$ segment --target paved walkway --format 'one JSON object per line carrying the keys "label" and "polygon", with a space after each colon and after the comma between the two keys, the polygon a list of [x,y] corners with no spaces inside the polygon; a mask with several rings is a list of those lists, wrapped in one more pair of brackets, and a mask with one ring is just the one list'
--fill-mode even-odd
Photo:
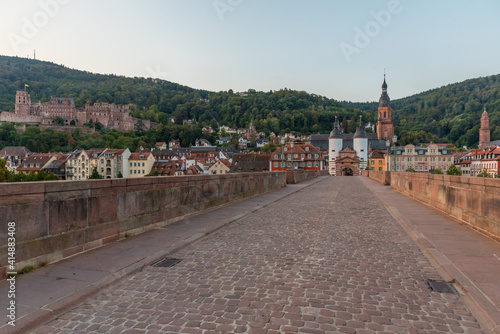
{"label": "paved walkway", "polygon": [[[493,330],[498,312],[498,281],[500,266],[500,245],[466,228],[438,212],[365,178],[324,177],[230,206],[63,261],[18,278],[18,302],[22,304],[25,316],[18,324],[29,326],[46,324],[31,331],[37,333],[353,333],[389,332],[394,333],[483,333]],[[462,296],[431,291],[426,284],[427,279],[443,280],[455,279]],[[169,253],[183,261],[171,268],[152,267],[147,265]],[[81,300],[85,303],[64,313]],[[0,293],[4,294],[5,286],[1,282]],[[467,245],[470,241],[476,246],[472,249]],[[437,221],[441,227],[431,226]],[[26,326],[21,332],[30,332]]]}
{"label": "paved walkway", "polygon": [[383,202],[391,213],[419,246],[427,257],[447,281],[454,281],[455,288],[459,290],[466,305],[486,330],[500,333],[500,244],[471,229],[438,211],[396,192],[389,187],[384,186],[366,178],[361,179]]}

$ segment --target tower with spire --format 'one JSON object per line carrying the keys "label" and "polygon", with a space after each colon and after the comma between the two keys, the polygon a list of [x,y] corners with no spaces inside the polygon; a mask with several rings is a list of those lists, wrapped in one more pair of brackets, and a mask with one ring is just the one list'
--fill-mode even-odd
{"label": "tower with spire", "polygon": [[479,148],[482,148],[490,142],[490,136],[489,117],[487,112],[486,109],[485,109],[482,115],[481,120],[481,126],[479,132]]}
{"label": "tower with spire", "polygon": [[382,93],[379,102],[377,122],[377,136],[379,140],[390,140],[392,146],[392,140],[394,133],[394,128],[392,120],[392,110],[390,106],[390,99],[387,92],[387,87],[386,78],[384,72],[384,80],[382,86]]}
{"label": "tower with spire", "polygon": [[357,156],[360,160],[360,165],[358,169],[363,170],[367,168],[368,152],[368,139],[367,134],[362,122],[362,116],[360,116],[359,126],[353,137],[353,147],[356,152]]}

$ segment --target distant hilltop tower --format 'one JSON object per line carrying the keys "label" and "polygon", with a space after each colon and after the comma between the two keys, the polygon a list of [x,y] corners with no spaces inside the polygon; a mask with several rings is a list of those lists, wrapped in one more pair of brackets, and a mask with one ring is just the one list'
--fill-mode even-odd
{"label": "distant hilltop tower", "polygon": [[387,92],[387,85],[384,73],[384,80],[382,86],[382,94],[379,100],[378,114],[377,129],[377,136],[379,140],[390,140],[392,145],[392,143],[394,133],[394,129],[392,119],[392,110],[390,106],[390,99]]}
{"label": "distant hilltop tower", "polygon": [[15,113],[21,115],[30,115],[31,107],[31,102],[29,93],[25,90],[19,91],[16,92],[15,109]]}
{"label": "distant hilltop tower", "polygon": [[479,148],[483,148],[484,146],[490,142],[490,134],[489,121],[489,117],[487,112],[486,109],[485,109],[482,115],[481,120],[481,126],[479,132]]}

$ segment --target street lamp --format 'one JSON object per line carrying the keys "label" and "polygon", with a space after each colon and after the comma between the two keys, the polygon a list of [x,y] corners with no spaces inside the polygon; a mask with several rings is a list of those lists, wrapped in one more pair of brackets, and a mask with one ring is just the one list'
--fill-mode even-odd
{"label": "street lamp", "polygon": [[394,147],[393,152],[394,162],[393,160],[394,164],[393,169],[394,173],[396,171],[395,160],[395,144],[397,141],[397,137],[395,134],[393,137],[393,147]]}
{"label": "street lamp", "polygon": [[291,151],[292,149],[291,154],[291,171],[295,170],[294,169],[294,163],[293,159],[294,159],[293,153],[294,143],[293,141],[290,143]]}
{"label": "street lamp", "polygon": [[387,152],[386,156],[387,162],[387,166],[386,171],[390,171],[389,167],[390,151],[389,152],[390,144],[390,140],[386,140],[386,144]]}
{"label": "street lamp", "polygon": [[282,150],[281,161],[282,173],[284,170],[284,151],[283,153],[285,142],[285,137],[282,137],[281,140]]}

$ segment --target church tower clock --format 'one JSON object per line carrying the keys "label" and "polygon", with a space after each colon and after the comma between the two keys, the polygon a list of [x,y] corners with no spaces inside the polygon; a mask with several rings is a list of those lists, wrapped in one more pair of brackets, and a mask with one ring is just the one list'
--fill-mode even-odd
{"label": "church tower clock", "polygon": [[392,110],[390,106],[390,99],[387,92],[387,85],[384,73],[384,81],[382,85],[382,94],[379,100],[377,128],[377,136],[379,140],[390,140],[392,146],[392,140],[394,133],[394,128],[392,120]]}

